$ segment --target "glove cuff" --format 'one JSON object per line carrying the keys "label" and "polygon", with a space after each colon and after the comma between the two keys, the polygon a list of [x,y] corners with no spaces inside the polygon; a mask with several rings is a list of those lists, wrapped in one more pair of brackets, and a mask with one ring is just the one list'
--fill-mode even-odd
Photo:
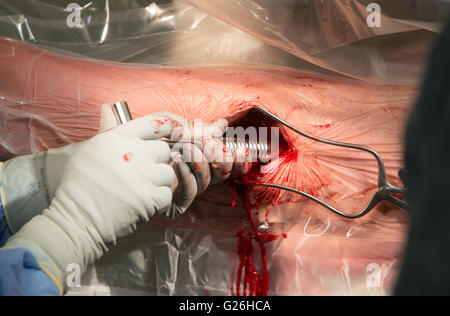
{"label": "glove cuff", "polygon": [[67,281],[75,266],[81,276],[94,261],[101,257],[106,249],[97,245],[96,240],[92,239],[93,232],[87,233],[82,226],[77,225],[78,219],[72,219],[61,209],[53,203],[49,209],[44,210],[43,214],[35,216],[32,220],[27,223],[14,235],[10,238],[4,248],[24,248],[29,250],[33,254],[41,269],[55,284],[62,295],[67,289]]}
{"label": "glove cuff", "polygon": [[45,152],[37,155],[28,155],[12,159],[3,164],[0,176],[0,180],[2,184],[0,191],[2,205],[11,232],[16,233],[21,227],[35,216],[41,213],[43,209],[47,208],[50,203],[49,191],[45,168]]}
{"label": "glove cuff", "polygon": [[[56,286],[61,295],[64,293],[65,285],[64,286],[65,273],[64,262],[70,260],[72,247],[68,244],[67,238],[60,230],[55,223],[53,223],[44,217],[39,215],[34,217],[31,221],[21,228],[21,230],[10,238],[3,249],[25,248],[31,252],[38,263],[40,268]],[[59,249],[56,253],[52,249]]]}

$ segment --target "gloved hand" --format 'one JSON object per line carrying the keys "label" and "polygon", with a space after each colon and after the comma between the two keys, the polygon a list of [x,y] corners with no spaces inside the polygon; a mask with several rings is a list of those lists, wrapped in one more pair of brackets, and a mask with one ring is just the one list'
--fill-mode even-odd
{"label": "gloved hand", "polygon": [[31,251],[42,269],[63,293],[68,265],[78,264],[82,273],[107,250],[110,244],[115,244],[118,238],[128,235],[135,230],[138,223],[147,221],[150,217],[167,213],[172,204],[172,187],[175,182],[175,172],[167,163],[170,158],[170,148],[166,142],[156,141],[159,137],[170,137],[172,130],[172,121],[163,117],[148,116],[131,122],[80,144],[68,159],[60,185],[50,206],[23,226],[7,243],[5,248],[25,248]]}
{"label": "gloved hand", "polygon": [[[67,162],[79,148],[82,143],[75,143],[63,147],[46,151],[38,154],[21,156],[0,164],[0,197],[9,226],[10,230],[14,233],[35,216],[42,213],[43,210],[49,206],[61,181]],[[102,109],[99,132],[105,132],[118,125],[110,106],[104,105]],[[163,116],[155,116],[155,119],[161,119]]]}
{"label": "gloved hand", "polygon": [[[184,213],[198,195],[205,191],[210,185],[226,180],[230,175],[233,165],[233,159],[224,157],[226,154],[223,143],[216,139],[224,134],[228,125],[227,120],[221,120],[212,123],[196,122],[190,121],[178,115],[167,112],[160,112],[153,115],[167,117],[172,121],[174,128],[170,137],[165,137],[171,140],[181,141],[172,152],[172,158],[178,182],[174,193],[172,205],[165,217],[172,217]],[[104,129],[113,129],[118,125],[114,115],[109,107],[105,106],[102,109],[102,125]],[[184,140],[198,140],[203,145],[197,146],[190,143],[181,142]]]}
{"label": "gloved hand", "polygon": [[[183,180],[177,189],[174,193],[174,199],[178,205],[190,205],[195,197],[203,192],[211,185],[225,181],[231,176],[237,178],[247,173],[252,165],[250,161],[249,151],[244,148],[240,148],[235,152],[227,151],[226,147],[223,141],[223,137],[228,127],[228,122],[224,119],[211,123],[207,123],[200,121],[190,121],[180,116],[171,113],[161,112],[156,114],[158,115],[171,117],[183,126],[174,128],[172,135],[172,140],[195,140],[196,144],[180,142],[179,151],[172,148],[172,158],[176,163],[175,168],[178,178]],[[190,169],[195,178],[187,176]],[[180,155],[175,155],[178,151]]]}

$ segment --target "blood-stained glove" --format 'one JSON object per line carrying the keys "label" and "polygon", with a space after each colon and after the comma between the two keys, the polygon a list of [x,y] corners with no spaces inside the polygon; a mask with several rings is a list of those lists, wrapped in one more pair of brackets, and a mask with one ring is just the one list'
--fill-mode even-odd
{"label": "blood-stained glove", "polygon": [[[216,183],[226,180],[229,176],[233,167],[232,158],[227,160],[222,157],[225,153],[223,144],[216,139],[224,134],[228,125],[226,120],[221,120],[211,123],[205,123],[197,121],[190,121],[185,118],[175,114],[167,112],[160,112],[153,115],[167,119],[171,121],[173,128],[171,135],[164,138],[174,141],[181,141],[173,147],[172,154],[172,164],[175,170],[177,178],[177,185],[173,195],[173,202],[171,207],[163,217],[173,217],[184,213],[198,195],[205,191],[210,185]],[[115,128],[118,124],[110,107],[104,106],[102,109],[102,128],[106,130]],[[188,140],[193,140],[198,141],[200,145],[184,142]],[[213,150],[213,145],[218,147]],[[154,127],[157,128],[158,122]]]}
{"label": "blood-stained glove", "polygon": [[[49,206],[61,181],[67,163],[82,143],[74,143],[63,147],[32,155],[21,156],[0,164],[0,195],[2,204],[10,230],[15,233],[25,224],[36,215],[41,214],[43,210]],[[118,125],[110,106],[104,105],[102,109],[99,132],[105,132]],[[168,120],[168,117],[153,115],[155,127],[163,120]],[[157,126],[156,131],[155,138],[164,137],[163,132]]]}
{"label": "blood-stained glove", "polygon": [[63,294],[68,267],[79,265],[82,274],[91,264],[105,253],[110,245],[116,243],[117,239],[133,232],[139,223],[147,221],[153,216],[164,216],[170,213],[172,202],[172,189],[176,179],[174,169],[167,164],[170,159],[170,149],[167,143],[155,140],[161,137],[170,137],[172,130],[172,121],[164,117],[148,116],[139,119],[97,136],[76,146],[66,164],[62,179],[50,206],[23,226],[17,233],[8,240],[4,248],[22,248],[29,249],[37,260],[42,271],[46,273]]}
{"label": "blood-stained glove", "polygon": [[183,214],[193,202],[195,198],[206,190],[211,185],[222,182],[229,178],[233,172],[238,176],[244,174],[248,171],[249,165],[246,152],[241,150],[237,152],[233,153],[227,151],[222,138],[228,127],[228,122],[224,119],[213,122],[204,122],[200,120],[189,120],[176,114],[165,112],[154,113],[154,115],[171,118],[173,122],[180,123],[174,129],[170,138],[173,141],[180,141],[172,149],[172,157],[178,181],[178,185],[174,193],[174,198],[170,214],[174,215]]}

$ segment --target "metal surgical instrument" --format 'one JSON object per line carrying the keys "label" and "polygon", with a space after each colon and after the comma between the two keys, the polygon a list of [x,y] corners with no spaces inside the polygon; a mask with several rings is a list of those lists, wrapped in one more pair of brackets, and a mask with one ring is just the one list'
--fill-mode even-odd
{"label": "metal surgical instrument", "polygon": [[392,194],[399,194],[406,195],[407,189],[403,187],[393,186],[387,179],[386,172],[383,160],[377,152],[371,148],[365,146],[335,141],[313,136],[298,129],[294,126],[270,112],[260,105],[256,105],[256,109],[271,119],[281,124],[299,134],[309,139],[326,144],[340,147],[364,151],[371,154],[376,159],[378,166],[378,190],[375,192],[367,206],[360,212],[356,214],[352,214],[341,211],[312,195],[294,188],[279,184],[265,183],[248,183],[248,185],[274,188],[284,190],[301,195],[319,204],[334,213],[343,217],[351,219],[359,218],[365,215],[373,209],[378,204],[383,201],[388,201],[408,211],[409,206],[406,202],[391,195]]}
{"label": "metal surgical instrument", "polygon": [[121,101],[111,105],[111,108],[114,114],[117,121],[118,125],[122,125],[132,120],[132,116],[128,105],[126,101]]}

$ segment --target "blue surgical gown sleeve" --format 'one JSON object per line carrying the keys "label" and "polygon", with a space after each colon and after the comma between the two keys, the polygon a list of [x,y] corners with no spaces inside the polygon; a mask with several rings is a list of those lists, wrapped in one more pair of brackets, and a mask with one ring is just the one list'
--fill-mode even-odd
{"label": "blue surgical gown sleeve", "polygon": [[[10,236],[11,238],[12,233],[8,225],[7,220],[5,214],[3,210],[3,207],[1,199],[0,200],[0,247],[3,247]],[[1,182],[0,181],[0,186],[4,185]]]}
{"label": "blue surgical gown sleeve", "polygon": [[[36,296],[56,296],[60,294],[56,286],[40,268],[38,263],[31,252],[26,249],[16,248],[14,249],[0,249],[0,296],[7,296],[25,295]],[[3,247],[7,240],[12,234],[8,226],[3,209],[3,207],[0,200],[0,247]]]}

